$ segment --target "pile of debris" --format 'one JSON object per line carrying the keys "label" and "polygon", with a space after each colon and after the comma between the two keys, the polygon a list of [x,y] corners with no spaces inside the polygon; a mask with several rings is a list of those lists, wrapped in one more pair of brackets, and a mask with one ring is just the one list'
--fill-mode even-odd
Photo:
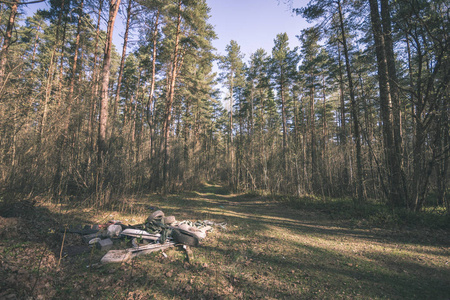
{"label": "pile of debris", "polygon": [[[101,259],[101,263],[125,262],[136,256],[167,249],[176,245],[182,245],[188,254],[191,252],[189,246],[199,246],[199,241],[205,238],[207,233],[212,231],[214,226],[218,226],[224,230],[226,223],[216,223],[208,220],[195,222],[185,221],[178,222],[174,216],[165,216],[161,210],[157,210],[149,216],[144,224],[132,225],[124,225],[121,221],[113,220],[101,225],[87,225],[82,228],[63,228],[64,232],[68,232],[81,234],[84,241],[91,247],[95,247],[102,250],[109,250]],[[110,250],[115,243],[123,240],[131,242],[132,247],[127,249],[119,250]]]}

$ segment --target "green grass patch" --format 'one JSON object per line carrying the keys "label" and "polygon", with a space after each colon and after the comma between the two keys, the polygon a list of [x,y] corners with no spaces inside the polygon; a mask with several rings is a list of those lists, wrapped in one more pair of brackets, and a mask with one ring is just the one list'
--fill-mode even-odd
{"label": "green grass patch", "polygon": [[[110,219],[141,222],[156,207],[180,220],[209,220],[227,223],[226,230],[216,228],[196,248],[192,248],[194,258],[188,264],[186,254],[181,247],[138,257],[125,264],[97,265],[104,252],[97,250],[82,255],[62,257],[61,264],[58,269],[59,251],[63,235],[57,232],[42,234],[42,238],[35,239],[19,234],[14,236],[14,243],[8,245],[8,240],[0,239],[0,253],[3,264],[0,274],[5,280],[0,282],[0,289],[5,297],[15,294],[17,298],[92,299],[361,299],[447,299],[450,292],[448,281],[450,277],[450,238],[448,228],[427,226],[437,211],[425,211],[429,216],[383,210],[376,202],[358,210],[351,199],[336,199],[267,197],[258,193],[232,194],[219,186],[207,185],[197,191],[166,196],[147,195],[122,199],[127,203],[118,210],[94,211],[79,208],[65,209],[63,218],[55,206],[46,206],[49,218],[68,220],[76,216],[77,222],[98,223]],[[66,234],[65,247],[78,246],[79,237]],[[23,220],[16,220],[15,226],[27,226]],[[49,224],[40,223],[38,233]],[[379,226],[384,223],[398,224],[394,226]],[[410,223],[417,224],[413,227],[401,225]],[[6,225],[11,219],[2,219]],[[46,257],[39,261],[42,252]]]}

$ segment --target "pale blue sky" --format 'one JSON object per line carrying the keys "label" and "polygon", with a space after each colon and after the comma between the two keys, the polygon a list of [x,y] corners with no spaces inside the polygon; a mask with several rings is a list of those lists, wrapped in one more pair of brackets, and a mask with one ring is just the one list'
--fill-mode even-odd
{"label": "pale blue sky", "polygon": [[[258,48],[263,48],[270,55],[274,44],[274,40],[277,34],[286,32],[289,37],[290,47],[300,46],[299,42],[296,36],[300,34],[301,30],[309,26],[303,18],[292,13],[292,8],[297,8],[306,6],[309,0],[206,0],[208,5],[211,9],[209,23],[214,26],[218,39],[213,41],[213,45],[217,50],[218,54],[225,55],[225,47],[231,40],[235,40],[241,47],[241,52],[245,55],[244,61],[248,60],[251,54],[255,52]],[[113,41],[118,52],[122,53],[124,26],[123,13],[116,18]],[[40,4],[30,5],[26,12],[27,14],[31,14],[39,8],[43,9],[48,8],[47,4],[41,3]],[[218,72],[216,64],[213,71]],[[131,40],[136,39],[135,35]],[[103,24],[103,28],[107,26]]]}
{"label": "pale blue sky", "polygon": [[[308,25],[304,19],[292,13],[289,3],[294,7],[299,7],[306,6],[309,0],[207,0],[207,4],[211,9],[211,16],[209,23],[213,25],[217,34],[218,39],[212,43],[219,53],[224,54],[225,47],[231,40],[235,40],[241,46],[241,50],[246,59],[259,48],[263,48],[270,54],[273,45],[273,41],[277,34],[285,32],[289,35],[291,48],[299,45],[296,35],[300,34],[301,29],[306,28]],[[114,41],[117,49],[121,54],[123,40],[122,36],[124,31],[123,20],[120,14],[115,22]],[[32,14],[39,8],[44,9],[48,9],[48,5],[44,3],[30,5],[25,10],[27,14]],[[104,23],[102,27],[106,27]]]}
{"label": "pale blue sky", "polygon": [[[292,6],[288,5],[286,0],[207,0],[207,4],[211,9],[211,16],[209,23],[214,26],[218,39],[213,41],[213,45],[217,50],[218,54],[224,55],[226,46],[233,39],[240,45],[241,51],[245,56],[243,61],[247,62],[251,54],[260,48],[264,48],[269,56],[274,45],[274,40],[277,34],[286,32],[289,37],[290,47],[301,46],[295,35],[300,35],[301,30],[310,25],[303,18],[292,13],[292,7],[297,8],[306,6],[309,0],[291,0]],[[227,89],[219,85],[222,100],[226,97]],[[222,103],[225,108],[229,109],[228,100]],[[216,63],[212,71],[219,73]]]}
{"label": "pale blue sky", "polygon": [[[241,52],[245,54],[246,59],[259,48],[264,48],[269,55],[274,44],[273,41],[277,34],[285,32],[288,34],[291,47],[299,46],[299,42],[295,36],[300,34],[301,29],[308,27],[308,23],[303,18],[292,13],[289,5],[284,3],[284,0],[207,0],[207,4],[211,9],[211,17],[209,21],[215,28],[218,38],[213,44],[217,49],[218,52],[224,54],[225,47],[231,40],[235,40],[241,47]],[[292,7],[298,7],[306,6],[309,0],[292,0]]]}

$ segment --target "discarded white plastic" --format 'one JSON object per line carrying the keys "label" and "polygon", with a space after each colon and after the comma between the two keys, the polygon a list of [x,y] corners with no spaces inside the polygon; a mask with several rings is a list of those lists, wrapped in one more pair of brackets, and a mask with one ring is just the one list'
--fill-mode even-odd
{"label": "discarded white plastic", "polygon": [[188,231],[190,231],[190,226],[188,224],[184,223],[182,225],[181,223],[178,227],[178,228]]}
{"label": "discarded white plastic", "polygon": [[94,238],[89,241],[89,245],[91,246],[96,244],[97,243],[101,241],[101,238],[97,238],[99,237],[95,238]]}
{"label": "discarded white plastic", "polygon": [[144,239],[153,240],[155,241],[159,239],[160,235],[161,234],[151,234],[146,231],[142,230],[134,229],[126,229],[120,233],[122,234],[120,235],[124,236],[140,238]]}
{"label": "discarded white plastic", "polygon": [[127,261],[132,258],[136,256],[147,254],[155,251],[164,250],[175,245],[175,242],[168,242],[164,244],[152,244],[144,246],[137,248],[131,248],[124,250],[111,250],[106,253],[101,260],[101,264],[112,263],[118,263]]}

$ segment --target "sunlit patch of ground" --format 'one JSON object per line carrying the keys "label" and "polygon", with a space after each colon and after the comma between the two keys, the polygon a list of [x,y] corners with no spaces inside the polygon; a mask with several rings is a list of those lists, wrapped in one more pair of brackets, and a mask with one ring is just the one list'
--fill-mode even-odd
{"label": "sunlit patch of ground", "polygon": [[[11,279],[0,281],[0,297],[23,298],[112,299],[356,299],[447,299],[450,294],[450,232],[420,229],[398,230],[351,226],[342,220],[330,220],[327,215],[316,211],[296,210],[265,197],[233,194],[218,186],[208,185],[196,192],[166,196],[150,195],[125,199],[122,205],[108,211],[83,210],[51,205],[40,205],[36,217],[0,218],[0,276]],[[194,250],[194,261],[187,264],[185,252],[180,248],[166,250],[165,255],[157,253],[139,257],[126,264],[96,265],[104,253],[97,250],[77,256],[60,256],[63,237],[65,248],[81,244],[80,237],[68,234],[64,236],[56,230],[57,223],[70,224],[102,223],[113,218],[133,225],[143,223],[148,215],[156,209],[161,209],[168,215],[174,215],[179,220],[209,220],[227,223],[227,230],[216,229]]]}

